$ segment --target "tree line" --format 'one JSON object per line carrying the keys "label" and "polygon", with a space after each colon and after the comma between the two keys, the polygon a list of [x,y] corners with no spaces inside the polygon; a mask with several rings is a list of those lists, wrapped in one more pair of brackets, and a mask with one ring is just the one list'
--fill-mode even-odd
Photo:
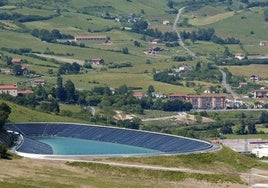
{"label": "tree line", "polygon": [[40,29],[36,29],[32,30],[31,34],[35,37],[39,38],[43,41],[50,42],[56,42],[58,38],[59,39],[74,39],[74,36],[73,36],[69,34],[62,34],[59,30],[55,29],[51,30],[53,31],[46,30],[48,29],[44,29],[38,30]]}
{"label": "tree line", "polygon": [[[1,103],[0,106],[0,137],[1,135],[0,142],[0,158],[8,158],[7,152],[8,150],[8,145],[11,144],[11,140],[10,136],[7,134],[3,126],[4,126],[5,122],[6,123],[11,112],[11,108],[5,103]],[[4,138],[4,137],[8,137],[9,139],[8,140],[10,141],[6,141]],[[6,143],[9,142],[10,142],[10,143]]]}
{"label": "tree line", "polygon": [[148,28],[148,24],[147,21],[143,20],[140,20],[132,24],[132,29],[131,31],[136,33],[141,34],[147,35],[151,37],[158,38],[163,42],[173,42],[178,40],[178,37],[176,33],[174,32],[167,32],[163,33],[156,28],[157,29]]}
{"label": "tree line", "polygon": [[193,43],[198,40],[203,41],[211,41],[218,44],[239,44],[240,42],[241,41],[232,37],[229,37],[225,39],[223,39],[219,37],[215,34],[215,32],[214,28],[210,28],[206,29],[205,28],[201,28],[197,30],[199,31],[195,31],[187,32],[185,30],[181,32],[180,31],[180,36],[181,36],[183,40],[188,39],[190,39]]}
{"label": "tree line", "polygon": [[47,20],[51,19],[56,16],[54,15],[48,16],[32,15],[23,15],[19,13],[15,13],[17,12],[11,14],[6,12],[2,12],[4,13],[0,13],[0,19],[3,20],[14,20],[20,22],[27,22],[36,21]]}

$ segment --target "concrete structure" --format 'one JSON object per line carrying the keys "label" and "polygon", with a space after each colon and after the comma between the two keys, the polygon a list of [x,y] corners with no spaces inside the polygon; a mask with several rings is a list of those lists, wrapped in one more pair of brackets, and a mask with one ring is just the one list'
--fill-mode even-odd
{"label": "concrete structure", "polygon": [[[268,142],[268,140],[263,140],[260,138],[252,139],[248,139],[246,135],[244,139],[221,139],[212,141],[212,142],[219,143],[226,146],[230,147],[233,150],[240,153],[254,153],[254,154],[259,150],[255,150],[258,149],[262,148],[261,146],[266,143],[267,144]],[[268,147],[266,148],[268,151]]]}
{"label": "concrete structure", "polygon": [[4,94],[2,93],[8,94],[15,97],[18,95],[17,86],[16,84],[12,85],[0,85],[0,94]]}
{"label": "concrete structure", "polygon": [[193,109],[224,109],[226,106],[226,97],[225,95],[217,94],[211,94],[197,95],[193,95],[175,94],[171,94],[173,95],[169,95],[169,99],[172,100],[173,100],[177,99],[189,102],[193,105]]}
{"label": "concrete structure", "polygon": [[266,144],[262,145],[261,145],[257,148],[252,149],[252,153],[254,154],[259,158],[268,157],[268,145]]}
{"label": "concrete structure", "polygon": [[193,105],[193,109],[224,109],[226,106],[226,96],[224,95],[214,94],[212,95],[191,95],[187,96],[187,101],[191,103]]}

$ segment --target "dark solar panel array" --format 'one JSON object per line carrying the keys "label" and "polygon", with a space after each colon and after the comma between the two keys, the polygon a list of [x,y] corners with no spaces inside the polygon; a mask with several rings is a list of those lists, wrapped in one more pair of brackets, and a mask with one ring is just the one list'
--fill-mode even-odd
{"label": "dark solar panel array", "polygon": [[[171,154],[176,153],[184,153],[207,150],[211,149],[213,146],[211,143],[193,139],[182,137],[178,137],[170,135],[160,134],[154,133],[135,130],[113,128],[111,127],[105,127],[89,125],[68,124],[62,123],[27,123],[23,124],[7,124],[6,129],[19,132],[25,137],[41,136],[46,137],[52,136],[77,138],[82,139],[98,141],[106,142],[123,144],[147,148]],[[49,148],[45,149],[44,150],[45,146],[40,146],[40,142],[34,142],[30,139],[26,139],[22,147],[18,150],[24,152],[35,153],[46,154],[50,152]],[[38,147],[42,148],[42,151],[38,152]],[[27,148],[31,147],[32,149]]]}

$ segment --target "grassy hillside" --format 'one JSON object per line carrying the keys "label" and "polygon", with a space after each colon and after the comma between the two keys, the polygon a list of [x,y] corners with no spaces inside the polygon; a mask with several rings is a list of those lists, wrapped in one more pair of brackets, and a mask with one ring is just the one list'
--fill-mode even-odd
{"label": "grassy hillside", "polygon": [[8,121],[13,123],[24,122],[69,122],[86,123],[88,123],[84,121],[79,119],[75,119],[61,116],[58,115],[45,113],[34,110],[28,109],[30,108],[23,107],[19,105],[5,101],[0,100],[0,103],[4,102],[8,104],[11,108],[11,113],[9,117]]}
{"label": "grassy hillside", "polygon": [[[98,69],[98,73],[95,72],[80,76],[67,75],[65,79],[71,79],[79,89],[90,88],[94,86],[87,83],[96,80],[102,85],[108,85],[112,87],[117,87],[124,84],[135,87],[140,87],[144,92],[150,84],[158,90],[167,94],[175,92],[187,93],[191,93],[192,89],[179,87],[153,81],[151,74],[144,74],[144,72],[151,72],[152,69],[161,70],[168,69],[186,64],[195,65],[196,61],[188,61],[179,63],[172,60],[172,56],[187,56],[185,50],[180,47],[169,48],[162,44],[159,45],[165,50],[152,57],[143,53],[155,45],[150,42],[153,38],[147,36],[145,41],[140,39],[144,36],[127,31],[122,30],[122,26],[131,27],[129,23],[121,23],[117,22],[113,19],[104,19],[103,15],[108,14],[112,17],[118,16],[127,19],[133,14],[147,21],[150,28],[156,28],[163,32],[168,31],[172,31],[172,25],[176,15],[167,13],[170,9],[167,5],[167,1],[159,0],[153,0],[143,1],[139,0],[131,1],[121,1],[117,0],[111,1],[102,0],[93,2],[84,0],[48,1],[30,1],[26,0],[22,3],[16,0],[11,0],[9,5],[1,8],[0,13],[31,15],[37,15],[45,17],[50,16],[52,18],[36,21],[20,22],[8,20],[0,20],[2,27],[0,34],[0,47],[17,48],[30,48],[35,52],[43,53],[48,52],[52,52],[58,56],[82,61],[93,58],[103,58],[106,64],[113,62],[118,63],[131,62],[133,67],[118,69]],[[259,47],[259,41],[266,39],[265,31],[267,30],[268,23],[264,21],[263,14],[264,8],[240,9],[245,6],[239,1],[233,1],[232,10],[227,10],[227,5],[223,3],[200,4],[201,1],[196,1],[196,7],[188,6],[181,16],[178,31],[189,31],[204,28],[213,27],[217,35],[224,38],[229,37],[234,37],[240,40],[243,44],[243,48],[239,45],[219,45],[211,42],[198,41],[193,44],[189,39],[185,41],[186,46],[201,56],[204,61],[208,58],[222,55],[226,46],[228,47],[231,53],[244,52],[251,54],[265,54],[268,47]],[[107,44],[99,43],[86,43],[87,48],[76,47],[59,44],[43,42],[29,34],[34,29],[46,29],[50,30],[57,29],[64,34],[79,35],[104,35],[110,37],[111,43]],[[30,63],[24,65],[29,69],[46,76],[46,78],[51,85],[55,84],[55,77],[48,77],[47,70],[52,67],[53,71],[57,73],[57,65],[50,61],[42,61],[38,59],[27,57],[23,55],[12,54],[2,51],[3,55],[25,59]],[[173,2],[175,9],[185,6],[189,1],[181,0],[177,0]],[[10,76],[4,76],[2,83],[13,83],[20,79],[16,78],[10,79]],[[120,52],[124,46],[128,48],[129,54],[124,54]],[[169,20],[171,25],[163,25],[162,20]],[[138,41],[141,45],[140,47],[134,46],[134,41]],[[0,65],[4,67],[4,62],[0,61]],[[184,24],[184,20],[190,24]],[[267,73],[263,70],[262,74]],[[83,83],[79,80],[85,80]]]}

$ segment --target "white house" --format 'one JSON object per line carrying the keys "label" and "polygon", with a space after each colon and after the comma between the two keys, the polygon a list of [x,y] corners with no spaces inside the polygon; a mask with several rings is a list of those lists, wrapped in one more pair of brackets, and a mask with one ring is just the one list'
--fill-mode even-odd
{"label": "white house", "polygon": [[235,56],[236,59],[241,60],[245,59],[246,57],[246,55],[241,53],[236,53]]}

